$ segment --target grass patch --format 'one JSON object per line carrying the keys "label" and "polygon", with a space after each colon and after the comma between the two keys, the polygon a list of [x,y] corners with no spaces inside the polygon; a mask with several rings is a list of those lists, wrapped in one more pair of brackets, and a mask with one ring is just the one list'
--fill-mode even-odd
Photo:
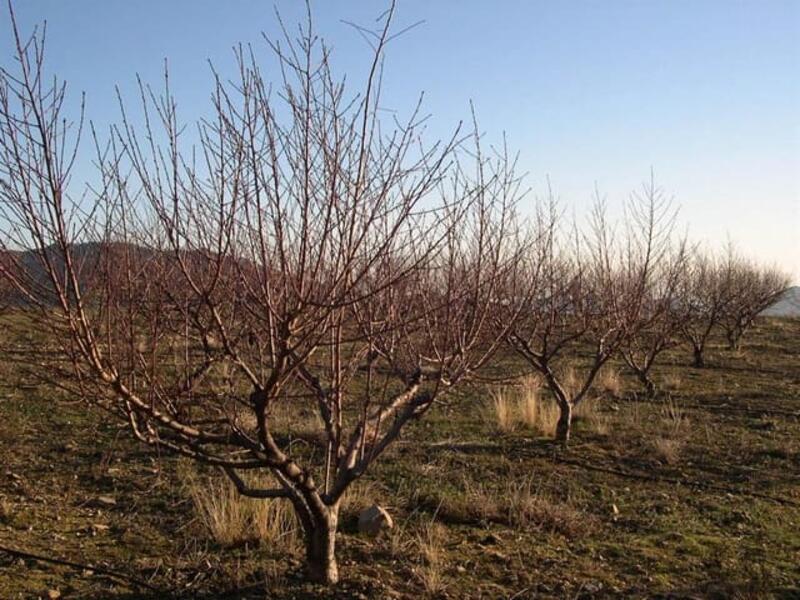
{"label": "grass patch", "polygon": [[[150,582],[163,590],[183,590],[185,597],[216,598],[600,597],[792,597],[800,594],[800,508],[748,495],[756,492],[800,503],[800,321],[763,321],[753,330],[743,356],[724,351],[723,340],[712,340],[710,368],[692,370],[686,348],[669,350],[652,375],[667,394],[651,399],[640,396],[640,384],[618,364],[609,365],[615,376],[599,380],[590,398],[578,407],[572,443],[567,452],[552,443],[545,413],[552,399],[533,379],[503,386],[513,424],[501,435],[490,394],[482,387],[466,388],[418,421],[344,497],[337,545],[343,581],[334,591],[316,587],[302,580],[302,557],[287,521],[264,513],[286,503],[235,498],[227,481],[207,470],[139,445],[113,421],[40,384],[9,363],[3,365],[0,399],[0,545],[107,567]],[[58,588],[65,598],[135,598],[143,593],[126,585],[66,568],[27,564],[0,555],[0,598],[34,598]],[[375,541],[359,535],[352,525],[361,509],[375,502],[388,508],[396,525]],[[274,417],[297,443],[298,452],[314,452],[314,413],[295,415],[276,406]],[[500,357],[496,368],[518,373],[522,367],[512,356]],[[617,476],[610,471],[645,475],[656,480]],[[114,504],[97,503],[100,496],[113,498]]]}

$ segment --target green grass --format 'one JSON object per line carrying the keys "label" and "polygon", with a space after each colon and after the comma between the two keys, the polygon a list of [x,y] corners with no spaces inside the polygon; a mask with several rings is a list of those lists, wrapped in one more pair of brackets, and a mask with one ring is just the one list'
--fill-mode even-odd
{"label": "green grass", "polygon": [[[559,597],[798,597],[800,576],[800,321],[766,321],[750,334],[740,355],[712,346],[706,370],[688,368],[689,352],[680,349],[666,356],[654,375],[668,386],[685,419],[674,462],[660,459],[652,440],[669,435],[662,401],[637,398],[634,379],[624,376],[624,399],[600,399],[596,406],[606,426],[600,430],[579,420],[568,452],[524,429],[501,435],[485,411],[486,392],[478,386],[464,391],[459,403],[438,407],[410,428],[361,483],[364,497],[387,505],[398,527],[389,535],[373,541],[357,535],[355,508],[345,512],[338,544],[342,582],[336,590],[323,590],[303,581],[299,555],[279,546],[247,544],[226,548],[215,543],[197,520],[180,474],[186,463],[135,444],[124,428],[45,386],[36,385],[6,361],[0,368],[0,545],[120,571],[163,590],[201,598],[359,598],[425,598],[424,574],[430,571],[419,542],[434,519],[444,528],[438,564],[445,598]],[[0,552],[0,598],[34,598],[57,588],[65,598],[160,598],[164,595],[88,572],[10,558]],[[99,496],[111,496],[117,503],[107,508],[96,501]]]}

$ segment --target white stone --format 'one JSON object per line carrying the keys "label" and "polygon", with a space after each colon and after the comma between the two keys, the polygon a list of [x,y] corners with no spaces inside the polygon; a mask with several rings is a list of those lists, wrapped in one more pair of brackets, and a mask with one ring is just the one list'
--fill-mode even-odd
{"label": "white stone", "polygon": [[358,526],[359,532],[368,534],[373,537],[377,536],[381,531],[393,528],[393,520],[387,511],[383,508],[376,504],[366,509],[359,514]]}

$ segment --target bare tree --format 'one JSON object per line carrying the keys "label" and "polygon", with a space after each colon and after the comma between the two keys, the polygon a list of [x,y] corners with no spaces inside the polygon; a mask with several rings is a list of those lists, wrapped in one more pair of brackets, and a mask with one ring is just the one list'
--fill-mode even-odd
{"label": "bare tree", "polygon": [[681,288],[679,293],[677,310],[683,313],[680,319],[682,336],[691,345],[693,354],[692,367],[705,368],[705,352],[708,341],[715,330],[719,328],[726,313],[734,298],[734,280],[735,260],[731,253],[721,256],[713,255],[695,249],[685,276],[681,280]]}
{"label": "bare tree", "polygon": [[[341,496],[410,424],[484,365],[507,333],[496,325],[498,289],[516,280],[521,257],[513,207],[520,190],[511,159],[502,151],[487,158],[481,152],[477,127],[468,153],[458,132],[448,141],[425,147],[420,139],[424,123],[418,108],[388,131],[378,117],[382,57],[390,35],[393,5],[370,38],[375,50],[362,93],[350,98],[330,70],[328,50],[309,25],[269,45],[283,77],[272,90],[249,48],[239,48],[237,82],[229,84],[215,74],[212,117],[197,124],[195,146],[188,146],[166,75],[162,94],[140,83],[142,126],[122,100],[122,122],[104,143],[93,130],[100,181],[86,195],[72,196],[68,178],[80,144],[83,117],[71,128],[64,116],[65,85],[43,74],[44,35],[22,39],[14,22],[19,73],[1,72],[0,89],[0,166],[4,260],[0,270],[36,317],[34,323],[60,346],[57,358],[42,375],[126,423],[140,441],[220,468],[246,497],[290,501],[305,534],[308,573],[316,582],[337,582],[335,543]],[[297,444],[297,418],[309,410],[319,414],[320,430]],[[252,473],[269,472],[276,485],[254,488]]]}
{"label": "bare tree", "polygon": [[[514,315],[507,338],[509,345],[532,369],[540,374],[559,406],[560,416],[556,429],[556,439],[565,444],[569,441],[574,408],[586,398],[598,373],[617,351],[629,335],[641,302],[645,274],[641,270],[642,264],[623,260],[624,254],[615,242],[612,229],[606,220],[604,203],[598,197],[587,231],[582,233],[575,227],[567,237],[559,227],[559,214],[553,202],[538,216],[535,254],[526,265],[526,278],[530,283],[531,294],[517,297],[517,304],[522,306]],[[575,357],[582,359],[577,372],[577,381],[568,381],[568,366]]]}
{"label": "bare tree", "polygon": [[671,199],[656,185],[652,175],[649,183],[643,186],[641,192],[634,194],[629,202],[626,259],[631,270],[638,270],[642,275],[641,281],[642,289],[641,302],[628,336],[620,347],[620,355],[626,364],[636,376],[649,396],[655,396],[657,387],[651,376],[651,370],[657,359],[664,351],[681,343],[680,333],[685,315],[679,308],[678,294],[681,289],[680,283],[688,264],[687,244],[685,238],[675,240],[673,234],[677,212],[672,206]]}
{"label": "bare tree", "polygon": [[[726,335],[729,349],[739,351],[742,338],[752,325],[758,315],[776,301],[789,286],[789,277],[776,268],[764,267],[744,258],[734,256],[732,260],[734,264],[732,279],[733,288],[730,301],[724,313],[720,323]],[[729,248],[729,253],[734,253],[733,248]]]}

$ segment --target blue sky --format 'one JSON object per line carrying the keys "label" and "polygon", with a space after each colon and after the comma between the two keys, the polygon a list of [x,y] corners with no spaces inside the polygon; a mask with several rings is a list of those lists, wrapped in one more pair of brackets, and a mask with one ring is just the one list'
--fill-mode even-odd
{"label": "blue sky", "polygon": [[[443,136],[469,114],[469,100],[474,101],[482,128],[492,140],[505,131],[511,147],[521,152],[521,167],[534,191],[544,192],[547,177],[563,202],[579,212],[589,204],[595,185],[617,206],[654,169],[658,181],[675,197],[692,237],[714,246],[731,237],[744,252],[785,267],[800,284],[800,1],[705,1],[438,1],[398,0],[396,29],[421,20],[425,22],[393,42],[388,52],[383,105],[406,113],[423,90],[431,117],[430,135]],[[275,5],[290,25],[303,17],[304,9],[300,2],[181,0],[16,0],[17,16],[24,28],[48,19],[49,68],[68,80],[73,92],[87,91],[89,116],[102,126],[118,119],[114,85],[133,100],[135,73],[157,84],[164,57],[169,57],[172,82],[183,118],[188,122],[209,112],[209,58],[224,72],[232,65],[231,47],[238,41],[260,43],[260,31],[276,34]],[[384,2],[331,0],[312,2],[317,30],[333,46],[335,68],[357,82],[368,69],[369,48],[342,19],[368,25],[380,12]],[[2,16],[1,63],[8,66],[12,47],[6,15]]]}

